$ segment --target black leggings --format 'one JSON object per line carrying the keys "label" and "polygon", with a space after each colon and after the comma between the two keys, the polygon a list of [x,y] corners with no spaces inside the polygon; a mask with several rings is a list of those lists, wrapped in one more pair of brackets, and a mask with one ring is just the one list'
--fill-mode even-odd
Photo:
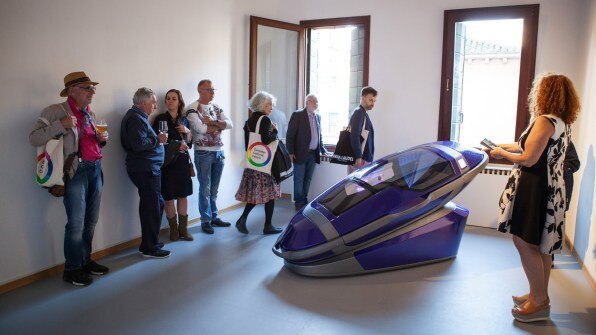
{"label": "black leggings", "polygon": [[[271,221],[274,209],[275,200],[271,200],[266,203],[265,204],[265,209],[266,219],[265,224],[267,225],[271,225]],[[246,218],[254,207],[256,206],[255,204],[247,203],[246,204],[242,216]]]}

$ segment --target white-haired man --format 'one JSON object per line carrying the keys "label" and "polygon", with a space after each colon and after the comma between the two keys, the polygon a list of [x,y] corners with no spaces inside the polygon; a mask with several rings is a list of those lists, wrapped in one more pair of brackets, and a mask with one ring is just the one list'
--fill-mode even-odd
{"label": "white-haired man", "polygon": [[167,140],[167,133],[156,134],[149,123],[148,118],[157,108],[157,101],[154,91],[143,86],[137,90],[133,98],[133,105],[123,117],[121,125],[121,142],[126,152],[126,165],[127,173],[133,184],[137,187],[140,199],[139,206],[139,211],[142,234],[139,251],[143,257],[158,258],[165,258],[169,256],[170,251],[162,249],[163,244],[158,241],[164,206],[164,200],[161,194],[161,170],[164,160],[164,144]]}
{"label": "white-haired man", "polygon": [[289,122],[286,137],[287,148],[294,165],[293,175],[294,187],[293,193],[296,211],[302,209],[308,202],[308,194],[310,185],[314,171],[315,164],[320,164],[321,158],[321,154],[326,154],[322,140],[320,115],[316,113],[318,109],[318,100],[315,94],[310,94],[305,97],[305,103],[306,107],[293,113]]}

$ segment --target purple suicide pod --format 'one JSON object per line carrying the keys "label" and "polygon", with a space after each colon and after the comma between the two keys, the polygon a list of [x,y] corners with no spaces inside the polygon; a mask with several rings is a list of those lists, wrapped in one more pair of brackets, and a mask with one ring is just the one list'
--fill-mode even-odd
{"label": "purple suicide pod", "polygon": [[341,276],[383,271],[441,261],[456,256],[469,212],[464,208],[450,202],[488,163],[488,156],[480,150],[462,147],[456,142],[443,141],[420,145],[401,152],[384,157],[354,172],[321,194],[295,215],[273,247],[273,252],[284,260],[287,267],[300,274],[310,276]]}

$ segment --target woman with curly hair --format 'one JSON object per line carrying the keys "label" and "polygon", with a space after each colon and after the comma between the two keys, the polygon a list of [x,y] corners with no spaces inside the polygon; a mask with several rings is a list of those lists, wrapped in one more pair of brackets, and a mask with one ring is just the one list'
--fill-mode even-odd
{"label": "woman with curly hair", "polygon": [[548,319],[550,315],[550,300],[548,294],[548,285],[552,260],[550,255],[561,252],[563,245],[566,202],[563,163],[570,138],[570,126],[577,118],[580,108],[579,98],[571,80],[564,75],[554,74],[546,74],[535,79],[529,98],[529,107],[533,117],[517,143],[502,144],[490,152],[491,156],[498,159],[506,159],[514,163],[509,180],[499,202],[499,231],[510,232],[513,236],[513,242],[520,256],[522,265],[530,287],[530,293],[520,296],[513,296],[514,307],[512,311],[513,317],[519,321],[528,322]]}

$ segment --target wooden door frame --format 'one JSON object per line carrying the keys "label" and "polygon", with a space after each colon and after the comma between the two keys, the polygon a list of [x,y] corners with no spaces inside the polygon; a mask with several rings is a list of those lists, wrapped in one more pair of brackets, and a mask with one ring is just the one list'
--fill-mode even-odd
{"label": "wooden door frame", "polygon": [[299,25],[286,22],[263,18],[254,16],[250,16],[249,67],[249,100],[256,92],[257,62],[258,34],[258,25],[294,31],[298,32],[297,59],[297,76],[298,80],[297,87],[297,104],[300,106],[302,99],[300,97],[304,96],[304,53],[305,37],[304,28]]}
{"label": "wooden door frame", "polygon": [[482,20],[501,19],[523,19],[523,42],[521,50],[520,69],[515,136],[512,142],[517,140],[527,125],[530,117],[527,102],[535,74],[535,69],[539,12],[539,4],[511,6],[449,10],[444,11],[443,48],[441,78],[438,140],[450,140],[451,128],[451,116],[452,98],[451,89],[453,81],[454,35],[455,22]]}

